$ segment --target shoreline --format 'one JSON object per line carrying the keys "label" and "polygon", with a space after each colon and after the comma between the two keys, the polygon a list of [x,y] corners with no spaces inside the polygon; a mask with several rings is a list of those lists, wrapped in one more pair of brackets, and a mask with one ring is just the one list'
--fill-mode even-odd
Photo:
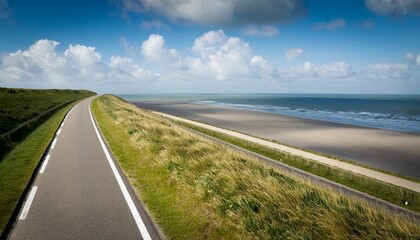
{"label": "shoreline", "polygon": [[132,103],[140,107],[173,115],[193,120],[271,140],[297,147],[310,150],[351,161],[364,165],[409,177],[420,179],[420,147],[420,134],[402,132],[349,125],[338,123],[294,117],[284,115],[210,105],[175,101],[138,101]]}

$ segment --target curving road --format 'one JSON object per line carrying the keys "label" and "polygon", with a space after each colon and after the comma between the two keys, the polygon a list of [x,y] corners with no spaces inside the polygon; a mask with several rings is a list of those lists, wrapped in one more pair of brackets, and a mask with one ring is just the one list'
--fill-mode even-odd
{"label": "curving road", "polygon": [[140,203],[115,162],[114,158],[99,134],[89,109],[90,104],[94,96],[77,104],[67,115],[50,146],[48,153],[41,166],[38,174],[29,192],[27,199],[9,236],[10,239],[160,239],[159,232]]}

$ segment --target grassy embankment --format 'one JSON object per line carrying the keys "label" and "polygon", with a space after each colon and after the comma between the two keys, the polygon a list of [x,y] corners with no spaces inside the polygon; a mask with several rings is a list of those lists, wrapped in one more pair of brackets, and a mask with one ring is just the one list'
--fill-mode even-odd
{"label": "grassy embankment", "polygon": [[168,238],[173,239],[249,239],[253,238],[266,239],[367,239],[415,239],[420,236],[420,225],[385,211],[360,200],[352,199],[260,164],[256,160],[230,150],[223,145],[214,143],[179,127],[171,121],[131,105],[112,96],[103,96],[93,102],[92,109],[102,132],[126,175],[153,216]]}
{"label": "grassy embankment", "polygon": [[[30,89],[23,89],[1,88],[0,89],[0,159],[9,151],[25,138],[28,134],[46,120],[63,105],[71,101],[95,94],[93,92],[85,90],[64,90],[50,89],[46,90]],[[9,134],[10,130],[14,132],[5,137],[1,137],[5,134]],[[14,131],[18,127],[18,131]]]}
{"label": "grassy embankment", "polygon": [[[374,179],[322,164],[312,160],[285,153],[269,147],[254,143],[204,128],[180,121],[176,121],[177,124],[191,129],[232,144],[275,160],[305,171],[341,184],[368,194],[400,206],[420,213],[420,194],[406,189],[385,183]],[[407,201],[408,205],[405,204]]]}
{"label": "grassy embankment", "polygon": [[[2,233],[33,173],[54,134],[65,115],[76,102],[73,102],[57,110],[42,123],[38,123],[37,127],[26,135],[18,143],[15,139],[14,147],[0,160],[0,233]],[[92,92],[84,91],[56,90],[34,90],[12,89],[0,89],[0,101],[1,121],[2,130],[7,131],[28,120],[29,116],[33,117],[38,115],[55,106],[72,99],[78,99],[92,94]],[[15,124],[9,119],[14,119]]]}

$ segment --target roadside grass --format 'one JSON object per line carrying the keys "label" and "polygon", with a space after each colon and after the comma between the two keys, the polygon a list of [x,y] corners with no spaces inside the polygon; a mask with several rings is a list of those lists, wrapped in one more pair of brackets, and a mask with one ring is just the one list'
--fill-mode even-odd
{"label": "roadside grass", "polygon": [[313,184],[261,164],[256,160],[231,150],[220,144],[215,143],[181,128],[171,121],[150,112],[140,109],[113,96],[106,95],[93,100],[92,109],[100,128],[114,155],[131,183],[168,239],[360,239],[417,239],[420,235],[420,225],[361,200],[351,198]]}
{"label": "roadside grass", "polygon": [[0,135],[1,135],[15,128],[21,124],[31,119],[60,104],[65,102],[94,94],[93,92],[85,90],[69,90],[47,89],[45,90],[35,89],[0,88]]}
{"label": "roadside grass", "polygon": [[[316,175],[341,184],[376,197],[400,206],[420,213],[420,194],[397,186],[392,185],[367,177],[339,169],[308,159],[279,151],[275,149],[258,144],[204,128],[180,121],[176,121],[177,124],[191,129],[232,144],[275,160]],[[405,204],[407,201],[408,205]]]}
{"label": "roadside grass", "polygon": [[12,150],[6,154],[2,161],[0,161],[0,233],[2,233],[14,210],[32,175],[55,133],[65,115],[77,102],[75,102],[66,106],[59,110],[32,132]]}
{"label": "roadside grass", "polygon": [[52,116],[56,112],[64,106],[71,102],[96,94],[92,91],[82,90],[33,89],[0,88],[0,162],[8,152],[9,152],[35,129]]}

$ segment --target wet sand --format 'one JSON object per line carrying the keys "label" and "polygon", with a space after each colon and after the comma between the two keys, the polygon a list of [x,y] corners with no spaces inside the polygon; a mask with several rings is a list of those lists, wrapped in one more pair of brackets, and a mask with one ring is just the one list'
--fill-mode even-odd
{"label": "wet sand", "polygon": [[198,121],[275,141],[300,148],[307,149],[348,160],[376,168],[385,170],[406,176],[420,179],[420,134],[415,134],[353,126],[322,121],[305,119],[281,115],[200,104],[196,104],[181,102],[146,101],[133,103],[140,107]]}

